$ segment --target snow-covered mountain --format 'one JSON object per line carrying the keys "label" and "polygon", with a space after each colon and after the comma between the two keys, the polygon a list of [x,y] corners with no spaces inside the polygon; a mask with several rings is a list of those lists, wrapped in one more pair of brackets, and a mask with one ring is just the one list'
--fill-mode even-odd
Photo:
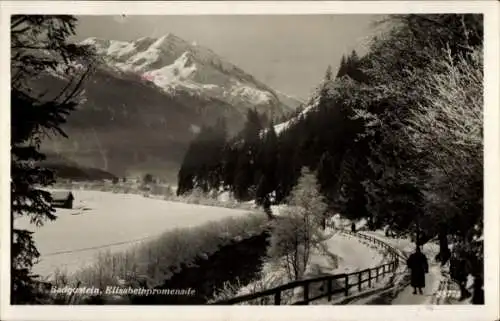
{"label": "snow-covered mountain", "polygon": [[92,38],[88,38],[80,43],[94,46],[109,67],[117,71],[134,73],[140,75],[143,79],[152,83],[168,94],[175,94],[180,90],[188,91],[193,94],[209,97],[223,101],[239,109],[255,108],[268,114],[280,115],[294,109],[301,103],[297,100],[276,91],[256,79],[236,66],[226,61],[209,49],[187,41],[172,34],[168,34],[158,38],[144,37],[131,42]]}
{"label": "snow-covered mountain", "polygon": [[[102,58],[102,62],[84,83],[85,100],[68,118],[68,122],[63,126],[70,139],[55,139],[45,141],[43,147],[46,151],[56,153],[83,166],[101,169],[116,175],[141,175],[145,173],[176,179],[177,171],[189,144],[201,126],[215,124],[220,117],[226,120],[229,133],[234,134],[242,128],[245,121],[248,108],[256,108],[259,112],[278,117],[288,113],[301,103],[297,100],[276,91],[234,65],[226,61],[210,50],[169,34],[159,38],[142,38],[128,42],[91,38],[86,39],[81,43],[93,46]],[[62,68],[57,72],[49,74],[43,79],[33,80],[33,88],[56,96],[66,86],[72,72]],[[85,68],[75,63],[71,69]]]}

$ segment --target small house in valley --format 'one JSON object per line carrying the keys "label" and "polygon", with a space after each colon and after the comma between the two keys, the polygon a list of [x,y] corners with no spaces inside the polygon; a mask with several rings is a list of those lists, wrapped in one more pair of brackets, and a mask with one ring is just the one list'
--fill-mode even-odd
{"label": "small house in valley", "polygon": [[52,206],[59,208],[63,208],[72,209],[73,207],[74,196],[73,196],[72,192],[68,191],[56,191],[58,192],[53,192],[51,193],[52,199]]}

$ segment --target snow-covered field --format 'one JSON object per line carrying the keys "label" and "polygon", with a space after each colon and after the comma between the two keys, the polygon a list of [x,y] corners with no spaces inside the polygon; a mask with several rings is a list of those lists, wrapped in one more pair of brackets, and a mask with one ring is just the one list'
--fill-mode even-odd
{"label": "snow-covered field", "polygon": [[57,209],[58,219],[39,228],[32,225],[24,218],[17,219],[13,224],[17,227],[24,228],[35,231],[34,238],[42,259],[35,265],[33,271],[43,276],[49,276],[57,267],[71,273],[92,262],[100,250],[121,251],[141,241],[158,236],[164,232],[177,228],[184,228],[198,226],[210,221],[216,221],[228,217],[235,217],[245,215],[249,211],[180,203],[148,198],[138,195],[90,191],[73,191],[75,198],[73,209]]}

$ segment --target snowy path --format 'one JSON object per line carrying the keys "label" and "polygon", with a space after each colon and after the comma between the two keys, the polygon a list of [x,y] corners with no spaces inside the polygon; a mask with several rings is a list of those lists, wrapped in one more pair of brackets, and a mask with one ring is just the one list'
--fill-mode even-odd
{"label": "snowy path", "polygon": [[[434,300],[436,293],[439,289],[440,283],[442,279],[440,263],[435,262],[434,258],[438,251],[438,247],[436,244],[428,243],[422,247],[422,252],[427,256],[429,264],[429,272],[426,276],[426,286],[423,290],[423,294],[413,294],[413,288],[409,285],[402,290],[391,302],[392,305],[424,305],[431,304]],[[408,254],[408,255],[414,251],[415,245],[408,239],[403,239],[389,238],[384,236],[383,232],[377,231],[375,232],[364,232],[367,234],[374,236]]]}
{"label": "snowy path", "polygon": [[92,191],[77,191],[73,192],[75,196],[74,209],[57,209],[57,220],[50,222],[39,228],[34,227],[24,218],[17,219],[14,223],[16,227],[35,231],[34,238],[41,255],[41,261],[34,266],[34,272],[44,276],[53,273],[56,268],[61,268],[70,272],[74,271],[86,264],[92,263],[96,255],[102,250],[117,251],[124,250],[144,240],[158,236],[167,231],[177,228],[187,228],[201,225],[210,221],[217,221],[227,217],[233,217],[245,215],[249,211],[188,204],[147,198],[139,195],[120,194]]}
{"label": "snowy path", "polygon": [[[331,274],[351,273],[373,267],[387,262],[387,258],[378,248],[367,242],[362,242],[357,238],[331,229],[327,229],[324,234],[330,236],[324,243],[325,246],[323,250],[315,250],[311,255],[309,266],[304,278],[308,279]],[[272,261],[268,261],[264,263],[260,279],[251,283],[248,285],[239,289],[236,295],[239,296],[257,292],[272,288],[290,282],[285,269],[280,265]],[[296,299],[292,301],[292,297],[285,299],[286,294],[283,292],[282,302],[290,302],[300,300],[301,296],[301,289],[295,291]],[[310,287],[311,295],[318,289],[322,284],[315,284]],[[311,304],[331,304],[324,299],[312,302]],[[352,282],[357,282],[353,277]]]}
{"label": "snowy path", "polygon": [[338,264],[337,268],[333,270],[333,274],[344,273],[349,273],[370,268],[383,263],[384,257],[379,251],[379,249],[374,245],[366,242],[362,242],[357,238],[341,233],[337,233],[333,237],[326,241],[326,245],[329,251],[330,252],[338,257]]}
{"label": "snowy path", "polygon": [[435,294],[439,287],[441,276],[440,268],[437,264],[432,264],[429,268],[429,272],[426,276],[426,286],[423,290],[423,294],[413,294],[413,289],[411,286],[407,286],[391,303],[393,305],[421,305],[430,304]]}

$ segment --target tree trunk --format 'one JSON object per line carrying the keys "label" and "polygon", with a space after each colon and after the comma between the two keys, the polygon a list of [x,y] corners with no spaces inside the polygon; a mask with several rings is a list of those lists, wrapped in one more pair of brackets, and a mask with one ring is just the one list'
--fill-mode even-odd
{"label": "tree trunk", "polygon": [[269,220],[273,220],[275,217],[272,212],[271,205],[271,203],[268,197],[269,196],[266,196],[263,203],[263,207],[264,211],[267,216]]}
{"label": "tree trunk", "polygon": [[421,236],[420,223],[419,214],[417,214],[416,221],[416,228],[415,243],[418,248],[421,244]]}
{"label": "tree trunk", "polygon": [[450,252],[448,244],[448,236],[447,229],[445,224],[441,223],[439,227],[438,235],[440,248],[439,257],[441,264],[442,265],[446,264],[450,256]]}

